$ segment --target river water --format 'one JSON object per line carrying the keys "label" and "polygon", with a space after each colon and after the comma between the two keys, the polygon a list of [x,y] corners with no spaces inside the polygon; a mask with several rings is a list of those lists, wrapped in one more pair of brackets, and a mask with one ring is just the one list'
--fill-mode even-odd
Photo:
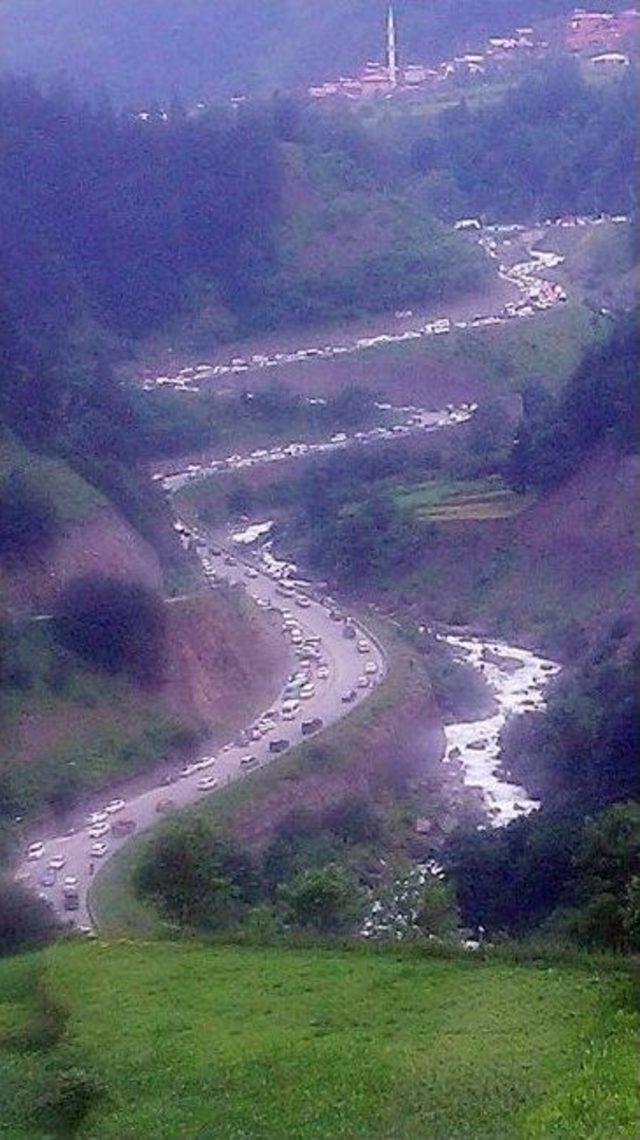
{"label": "river water", "polygon": [[499,769],[500,750],[499,737],[508,717],[526,712],[545,709],[545,691],[550,681],[560,671],[560,666],[525,649],[477,637],[462,637],[449,634],[437,636],[453,649],[455,657],[480,671],[495,701],[495,711],[488,717],[475,721],[450,724],[445,727],[446,745],[444,762],[457,761],[462,765],[465,785],[480,789],[488,814],[488,820],[492,826],[503,826],[519,816],[527,814],[539,807],[539,802],[532,799],[525,789],[507,780]]}

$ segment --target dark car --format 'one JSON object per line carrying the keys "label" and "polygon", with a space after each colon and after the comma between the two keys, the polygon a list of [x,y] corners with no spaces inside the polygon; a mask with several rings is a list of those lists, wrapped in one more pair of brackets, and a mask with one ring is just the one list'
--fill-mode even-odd
{"label": "dark car", "polygon": [[321,718],[317,717],[312,719],[303,721],[301,725],[301,731],[302,735],[310,735],[320,730],[323,726],[323,722]]}
{"label": "dark car", "polygon": [[269,751],[276,754],[284,751],[291,745],[288,739],[277,739],[269,742]]}
{"label": "dark car", "polygon": [[355,690],[352,689],[347,692],[343,694],[341,699],[343,703],[352,703],[356,698],[357,694]]}

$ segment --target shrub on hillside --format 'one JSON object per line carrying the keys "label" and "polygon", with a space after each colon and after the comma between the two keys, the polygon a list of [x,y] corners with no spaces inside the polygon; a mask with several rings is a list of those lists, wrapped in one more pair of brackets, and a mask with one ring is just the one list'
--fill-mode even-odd
{"label": "shrub on hillside", "polygon": [[44,944],[54,938],[57,931],[57,924],[51,908],[32,893],[19,884],[0,879],[0,956],[13,953],[23,949],[30,949]]}
{"label": "shrub on hillside", "polygon": [[239,922],[249,906],[257,900],[257,886],[251,856],[236,847],[232,840],[220,836],[213,826],[202,820],[187,819],[173,821],[161,830],[145,850],[135,872],[135,887],[139,897],[153,900],[167,917],[185,926],[203,929],[221,929]]}
{"label": "shrub on hillside", "polygon": [[37,1090],[32,1107],[33,1118],[47,1133],[56,1136],[67,1138],[75,1135],[84,1121],[91,1109],[105,1095],[105,1087],[102,1081],[94,1074],[79,1066],[63,1065],[56,1059],[45,1069],[41,1088]]}
{"label": "shrub on hillside", "polygon": [[100,576],[87,576],[71,582],[56,607],[53,626],[55,637],[62,646],[76,653],[93,666],[115,674],[124,674],[141,683],[158,683],[162,676],[165,653],[166,625],[163,603],[159,597],[141,584],[124,582]]}
{"label": "shrub on hillside", "polygon": [[31,557],[50,544],[57,532],[59,525],[58,513],[54,504],[44,489],[37,484],[25,473],[16,469],[0,481],[0,559],[4,562],[21,561]]}

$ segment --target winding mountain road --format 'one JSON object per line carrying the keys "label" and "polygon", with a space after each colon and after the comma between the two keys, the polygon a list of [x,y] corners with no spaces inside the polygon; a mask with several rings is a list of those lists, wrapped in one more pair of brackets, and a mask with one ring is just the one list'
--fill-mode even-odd
{"label": "winding mountain road", "polygon": [[[292,597],[284,597],[282,582],[215,547],[215,553],[203,537],[196,536],[208,578],[225,580],[245,586],[257,605],[283,613],[283,635],[291,640],[301,659],[299,665],[313,691],[308,697],[300,696],[292,719],[283,719],[284,691],[270,708],[276,715],[267,731],[257,739],[227,745],[213,755],[201,756],[184,775],[169,785],[153,783],[112,814],[106,813],[103,800],[92,805],[91,810],[107,817],[96,825],[105,829],[104,836],[91,837],[91,824],[73,834],[51,834],[42,838],[42,852],[35,858],[24,857],[15,876],[46,899],[61,918],[74,921],[80,929],[94,926],[88,903],[88,890],[94,873],[129,840],[129,836],[116,837],[111,827],[123,818],[135,824],[135,835],[155,825],[161,818],[162,801],[171,801],[171,811],[179,811],[238,780],[251,777],[251,772],[278,758],[269,748],[270,741],[287,740],[287,750],[302,741],[302,722],[317,719],[325,726],[345,716],[357,704],[361,703],[385,675],[386,663],[382,649],[356,622],[348,622],[356,636],[345,637],[345,622],[329,604],[324,604],[296,590]],[[79,905],[72,913],[64,910],[64,884],[67,879],[75,880]],[[106,844],[103,856],[91,855],[95,841]],[[198,785],[207,776],[217,783],[203,791]],[[56,872],[50,869],[51,861],[65,860]],[[249,756],[256,759],[248,765],[242,759]]]}

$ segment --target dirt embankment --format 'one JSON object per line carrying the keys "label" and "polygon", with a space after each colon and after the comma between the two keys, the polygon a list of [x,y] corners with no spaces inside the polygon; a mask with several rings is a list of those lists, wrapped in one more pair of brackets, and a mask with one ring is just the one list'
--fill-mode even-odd
{"label": "dirt embankment", "polygon": [[442,752],[443,733],[437,712],[429,696],[412,698],[377,715],[354,737],[355,729],[347,722],[343,727],[344,738],[338,728],[331,730],[305,749],[305,760],[292,772],[289,764],[283,764],[281,777],[271,779],[265,788],[256,787],[256,794],[233,816],[233,832],[252,848],[258,850],[268,844],[280,824],[291,812],[306,811],[319,815],[329,807],[357,798],[381,807],[406,795],[437,766]]}
{"label": "dirt embankment", "polygon": [[25,567],[2,574],[6,603],[9,609],[17,614],[49,612],[61,592],[72,579],[88,574],[100,574],[124,580],[139,582],[154,590],[162,590],[162,572],[158,558],[152,547],[114,510],[107,507],[90,518],[69,527],[42,556]]}
{"label": "dirt embankment", "polygon": [[246,599],[235,592],[215,590],[169,605],[168,650],[162,699],[167,709],[182,717],[187,716],[208,726],[216,726],[218,736],[225,727],[233,732],[274,699],[292,665],[288,646],[280,635],[277,623],[264,613],[252,612]]}
{"label": "dirt embankment", "polygon": [[581,645],[595,642],[607,626],[621,615],[633,615],[636,607],[635,569],[638,551],[638,479],[640,459],[604,448],[595,453],[569,481],[542,497],[523,513],[506,520],[453,522],[437,526],[419,568],[415,567],[411,582],[398,590],[401,607],[413,611],[419,621],[438,619],[448,623],[476,625],[565,658],[580,652]]}

